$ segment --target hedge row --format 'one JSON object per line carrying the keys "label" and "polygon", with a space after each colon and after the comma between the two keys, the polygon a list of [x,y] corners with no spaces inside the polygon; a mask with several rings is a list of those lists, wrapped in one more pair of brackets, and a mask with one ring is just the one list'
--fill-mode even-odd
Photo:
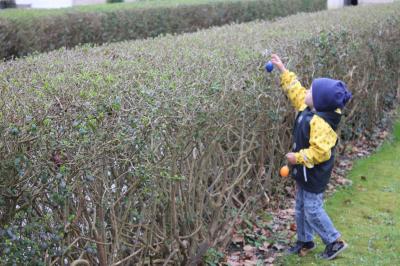
{"label": "hedge row", "polygon": [[223,247],[228,243],[231,228],[238,217],[251,218],[265,207],[271,207],[271,197],[285,197],[285,187],[292,184],[279,178],[277,171],[289,149],[294,113],[276,83],[278,73],[267,74],[262,68],[266,58],[262,53],[278,52],[291,70],[298,73],[304,86],[309,86],[313,77],[324,76],[343,79],[355,96],[347,108],[341,129],[342,141],[364,134],[381,118],[385,109],[394,107],[400,67],[400,2],[393,4],[296,15],[276,22],[255,22],[209,29],[195,33],[93,47],[86,46],[72,50],[61,50],[0,64],[0,256],[5,264],[20,263],[28,261],[49,264],[68,263],[79,258],[86,260],[92,265],[153,264],[196,264],[210,247]]}
{"label": "hedge row", "polygon": [[104,8],[89,7],[78,9],[67,9],[63,11],[9,11],[3,11],[0,15],[0,58],[9,58],[15,56],[19,57],[36,51],[41,52],[53,50],[62,47],[73,47],[80,44],[89,43],[100,44],[111,42],[152,37],[162,34],[188,32],[195,31],[200,28],[206,28],[236,22],[243,22],[261,19],[271,19],[278,16],[284,16],[298,12],[319,10],[325,8],[325,0],[277,0],[207,1],[197,0],[200,4],[193,3],[188,5],[163,5],[152,8],[138,8],[131,4],[120,4],[108,11]]}

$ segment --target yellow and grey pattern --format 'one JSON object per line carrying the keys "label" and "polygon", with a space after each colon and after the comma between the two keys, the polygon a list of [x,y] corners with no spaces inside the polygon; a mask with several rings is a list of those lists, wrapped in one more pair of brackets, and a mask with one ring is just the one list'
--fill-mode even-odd
{"label": "yellow and grey pattern", "polygon": [[284,71],[281,76],[281,85],[284,91],[292,104],[297,111],[303,111],[307,106],[305,103],[306,90],[301,84],[298,80],[296,75],[292,72],[288,71]]}
{"label": "yellow and grey pattern", "polygon": [[[296,163],[304,165],[308,168],[314,167],[314,165],[322,163],[330,159],[331,155],[331,149],[335,146],[337,139],[337,135],[336,133],[327,122],[316,114],[313,117],[310,122],[310,144],[309,148],[300,150],[299,152],[295,153],[296,159]],[[281,74],[281,85],[288,98],[297,111],[303,111],[307,106],[305,102],[306,89],[302,86],[293,72],[286,71]],[[340,109],[335,111],[340,113]]]}

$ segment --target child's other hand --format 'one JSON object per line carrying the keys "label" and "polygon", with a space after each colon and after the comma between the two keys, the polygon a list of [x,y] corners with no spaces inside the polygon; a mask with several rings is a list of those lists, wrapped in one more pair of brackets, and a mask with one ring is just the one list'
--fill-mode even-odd
{"label": "child's other hand", "polygon": [[272,54],[271,57],[271,62],[282,72],[286,71],[286,69],[279,56],[275,54]]}
{"label": "child's other hand", "polygon": [[287,152],[286,157],[288,161],[291,165],[295,165],[296,163],[296,158],[294,153],[288,153]]}

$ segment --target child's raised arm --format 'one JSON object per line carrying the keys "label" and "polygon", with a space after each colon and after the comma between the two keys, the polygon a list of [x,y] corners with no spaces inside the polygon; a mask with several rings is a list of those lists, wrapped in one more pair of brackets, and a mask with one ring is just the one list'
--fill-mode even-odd
{"label": "child's raised arm", "polygon": [[294,107],[297,111],[303,111],[307,106],[305,103],[306,90],[297,79],[296,75],[292,72],[289,72],[285,67],[278,55],[272,54],[271,62],[280,70],[281,74],[281,85],[285,93],[288,97]]}

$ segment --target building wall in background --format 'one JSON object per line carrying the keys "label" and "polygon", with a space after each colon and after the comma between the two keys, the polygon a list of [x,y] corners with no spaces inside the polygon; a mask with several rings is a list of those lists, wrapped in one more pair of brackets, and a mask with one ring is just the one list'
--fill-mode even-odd
{"label": "building wall in background", "polygon": [[18,6],[30,7],[35,8],[54,8],[71,7],[72,5],[73,0],[26,0],[16,0],[17,7]]}
{"label": "building wall in background", "polygon": [[106,3],[106,0],[74,0],[72,1],[73,3],[71,4],[76,5],[84,5],[95,4],[99,4]]}
{"label": "building wall in background", "polygon": [[[17,6],[21,7],[42,8],[55,8],[70,7],[76,5],[83,5],[98,4],[102,4],[108,2],[105,0],[16,0],[16,2]],[[136,0],[126,0],[123,2],[134,2],[138,0]]]}
{"label": "building wall in background", "polygon": [[392,0],[327,0],[327,5],[328,9],[332,9],[341,8],[345,6],[355,4],[359,5],[374,4],[378,4],[391,3],[394,1]]}

